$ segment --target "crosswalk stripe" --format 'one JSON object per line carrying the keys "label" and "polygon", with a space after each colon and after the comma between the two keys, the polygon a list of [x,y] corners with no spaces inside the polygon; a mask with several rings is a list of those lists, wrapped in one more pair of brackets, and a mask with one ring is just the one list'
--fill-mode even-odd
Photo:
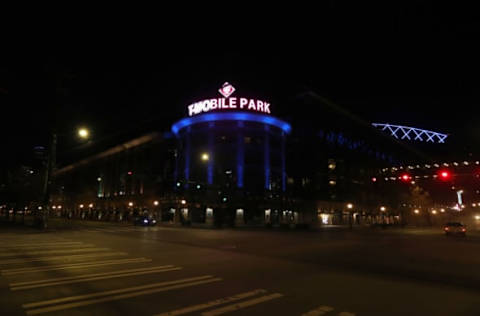
{"label": "crosswalk stripe", "polygon": [[99,273],[80,275],[69,277],[65,277],[48,279],[29,281],[11,283],[10,286],[13,287],[24,285],[36,284],[41,283],[48,283],[52,282],[70,280],[84,278],[88,278],[92,277],[110,275],[115,274],[119,274],[135,272],[150,270],[170,268],[175,267],[172,265],[162,265],[164,266],[159,266],[143,268],[131,269],[124,270],[114,271]]}
{"label": "crosswalk stripe", "polygon": [[34,315],[49,312],[61,310],[69,309],[77,307],[90,305],[119,300],[145,295],[178,289],[193,286],[215,282],[222,281],[222,278],[210,278],[208,279],[194,282],[184,283],[168,286],[146,290],[130,293],[117,295],[95,299],[88,300],[66,304],[58,305],[53,306],[44,308],[36,309],[26,311],[26,315]]}
{"label": "crosswalk stripe", "polygon": [[137,263],[151,262],[151,259],[143,258],[135,258],[131,259],[124,259],[110,260],[94,262],[88,262],[71,264],[63,265],[54,265],[39,267],[20,268],[14,269],[6,269],[1,271],[2,275],[7,276],[11,275],[28,273],[37,272],[58,270],[73,269],[78,269],[96,267],[101,266],[122,264]]}
{"label": "crosswalk stripe", "polygon": [[41,261],[55,261],[59,260],[68,261],[75,259],[84,259],[100,257],[121,256],[129,255],[124,252],[108,252],[106,253],[81,254],[75,255],[58,256],[48,257],[29,258],[15,259],[9,259],[1,261],[0,260],[0,264],[10,264],[23,263]]}
{"label": "crosswalk stripe", "polygon": [[79,245],[84,243],[82,242],[31,242],[31,243],[11,244],[9,243],[4,245],[0,245],[0,248],[8,248],[27,247],[37,247],[51,245],[51,246],[66,245],[78,244]]}
{"label": "crosswalk stripe", "polygon": [[110,250],[110,248],[95,248],[91,247],[91,248],[69,249],[53,250],[33,251],[17,253],[12,253],[0,254],[0,257],[5,257],[33,255],[52,254],[74,253],[83,252],[98,252],[103,251]]}
{"label": "crosswalk stripe", "polygon": [[205,303],[191,306],[159,314],[154,316],[173,316],[180,315],[197,311],[206,309],[211,307],[236,301],[241,300],[253,296],[266,293],[268,291],[261,289],[257,289],[252,291],[234,295],[229,297],[222,298]]}
{"label": "crosswalk stripe", "polygon": [[172,268],[156,269],[145,271],[136,272],[119,274],[113,274],[95,277],[76,279],[61,281],[46,283],[41,283],[21,286],[11,287],[10,290],[13,291],[31,289],[52,286],[66,284],[80,283],[84,282],[102,280],[107,279],[141,275],[174,271],[181,270],[181,267],[174,267]]}
{"label": "crosswalk stripe", "polygon": [[59,249],[65,248],[84,247],[93,247],[96,245],[90,244],[86,244],[78,243],[80,244],[76,244],[56,245],[37,245],[18,247],[10,247],[2,249],[0,250],[4,251],[21,250],[39,249],[42,248],[56,248],[54,249],[61,248]]}
{"label": "crosswalk stripe", "polygon": [[182,283],[186,283],[213,278],[213,275],[205,275],[201,276],[181,279],[170,281],[166,281],[160,282],[144,285],[125,288],[121,289],[111,290],[87,294],[73,296],[31,303],[25,304],[21,306],[26,309],[31,308],[51,305],[56,304],[88,299],[111,295],[137,291],[159,287],[169,286]]}
{"label": "crosswalk stripe", "polygon": [[238,310],[258,304],[275,299],[282,297],[283,297],[283,294],[277,293],[273,293],[275,294],[272,294],[253,299],[225,306],[220,308],[205,312],[200,315],[205,316],[214,316],[223,314],[229,312],[237,311]]}
{"label": "crosswalk stripe", "polygon": [[334,310],[334,308],[330,306],[320,306],[312,310],[301,315],[302,316],[320,316],[325,314],[329,312]]}

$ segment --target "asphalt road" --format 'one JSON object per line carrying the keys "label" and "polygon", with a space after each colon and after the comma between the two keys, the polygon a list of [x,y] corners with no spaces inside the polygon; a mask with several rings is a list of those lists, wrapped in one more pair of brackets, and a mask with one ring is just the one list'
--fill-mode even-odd
{"label": "asphalt road", "polygon": [[118,226],[104,223],[75,223],[56,227],[44,232],[17,226],[0,225],[0,291],[1,315],[221,315],[427,315],[480,315],[480,234],[472,231],[467,238],[447,238],[435,229],[360,230],[288,231],[242,230],[214,230],[183,228]]}

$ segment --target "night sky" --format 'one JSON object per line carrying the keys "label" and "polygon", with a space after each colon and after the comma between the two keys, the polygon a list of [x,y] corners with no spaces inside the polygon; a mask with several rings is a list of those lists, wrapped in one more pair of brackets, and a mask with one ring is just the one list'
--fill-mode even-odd
{"label": "night sky", "polygon": [[226,80],[238,88],[258,92],[263,97],[282,105],[282,112],[289,113],[288,101],[304,91],[312,90],[369,122],[386,122],[420,127],[458,135],[470,151],[480,146],[480,128],[478,122],[480,51],[477,21],[473,15],[473,8],[434,7],[428,4],[411,7],[349,7],[328,2],[323,7],[268,14],[268,21],[263,13],[214,18],[197,17],[183,16],[182,20],[157,20],[140,24],[118,23],[116,27],[89,30],[83,29],[49,38],[33,35],[21,43],[9,45],[0,63],[0,83],[2,163],[4,167],[29,159],[33,145],[46,145],[49,127],[54,121],[60,134],[59,151],[74,153],[82,150],[83,146],[76,142],[73,133],[77,126],[85,125],[93,129],[92,143],[113,142],[122,134],[134,133],[147,126],[154,126],[161,130],[168,130],[172,122],[182,116],[188,103],[210,95]]}

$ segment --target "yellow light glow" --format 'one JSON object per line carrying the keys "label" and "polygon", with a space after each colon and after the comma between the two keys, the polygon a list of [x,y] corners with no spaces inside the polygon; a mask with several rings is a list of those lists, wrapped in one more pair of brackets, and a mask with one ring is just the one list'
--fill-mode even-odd
{"label": "yellow light glow", "polygon": [[201,155],[201,159],[204,161],[208,161],[209,159],[209,155],[208,153],[204,153]]}
{"label": "yellow light glow", "polygon": [[186,204],[186,200],[181,200],[181,204]]}
{"label": "yellow light glow", "polygon": [[354,208],[353,207],[353,204],[349,203],[348,205],[347,203],[347,208],[350,209]]}
{"label": "yellow light glow", "polygon": [[382,206],[380,208],[381,211],[385,211],[386,209],[386,207]]}
{"label": "yellow light glow", "polygon": [[129,202],[128,205],[128,206],[132,207],[133,206],[133,202]]}
{"label": "yellow light glow", "polygon": [[419,214],[419,210],[417,209],[415,209],[414,212],[415,214]]}
{"label": "yellow light glow", "polygon": [[158,201],[154,201],[153,203],[156,207],[157,205],[158,207],[159,203]]}
{"label": "yellow light glow", "polygon": [[80,137],[84,139],[88,138],[89,137],[89,133],[88,129],[84,128],[80,128],[78,131],[79,138]]}

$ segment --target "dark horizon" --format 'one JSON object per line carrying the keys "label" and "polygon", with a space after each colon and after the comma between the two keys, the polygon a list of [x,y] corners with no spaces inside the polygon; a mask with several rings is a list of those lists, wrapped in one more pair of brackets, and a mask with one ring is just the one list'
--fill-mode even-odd
{"label": "dark horizon", "polygon": [[[477,74],[480,68],[474,18],[461,15],[469,12],[462,12],[440,13],[423,5],[411,10],[398,10],[384,16],[373,13],[354,18],[339,6],[330,4],[323,15],[331,17],[322,20],[315,29],[313,20],[292,30],[297,36],[284,36],[282,27],[268,36],[260,30],[254,35],[246,30],[232,33],[230,43],[225,49],[200,43],[194,36],[148,45],[138,45],[139,39],[120,49],[115,45],[103,44],[93,41],[88,44],[81,41],[63,45],[62,49],[36,52],[16,46],[1,65],[0,98],[4,107],[4,121],[0,132],[5,151],[10,153],[2,158],[5,162],[14,162],[27,158],[33,146],[47,144],[51,114],[55,101],[62,105],[57,114],[57,130],[64,133],[73,133],[75,128],[82,125],[90,127],[95,137],[101,139],[118,132],[120,126],[132,129],[147,122],[157,122],[160,130],[168,130],[171,124],[183,115],[185,106],[206,91],[213,91],[225,80],[263,94],[283,107],[281,112],[288,114],[288,103],[299,93],[311,90],[368,122],[378,122],[412,126],[452,134],[464,143],[458,147],[475,148],[480,144],[480,130],[476,121],[478,109],[480,81]],[[70,136],[58,141],[60,150],[72,148],[79,145]],[[62,78],[64,89],[58,93],[54,77]],[[325,29],[331,22],[337,29]]]}

